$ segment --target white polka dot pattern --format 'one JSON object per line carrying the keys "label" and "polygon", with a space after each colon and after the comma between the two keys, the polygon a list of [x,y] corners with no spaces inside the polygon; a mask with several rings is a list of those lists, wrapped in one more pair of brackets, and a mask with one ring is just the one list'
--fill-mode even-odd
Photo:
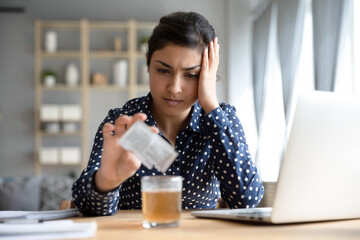
{"label": "white polka dot pattern", "polygon": [[165,173],[158,172],[155,168],[150,170],[143,166],[131,177],[124,182],[117,188],[108,193],[100,193],[96,190],[93,180],[94,173],[100,168],[103,141],[101,129],[106,122],[114,122],[117,117],[124,114],[133,115],[138,112],[143,112],[148,115],[147,124],[153,126],[157,126],[150,112],[149,103],[152,95],[131,100],[121,108],[110,110],[108,115],[100,125],[95,139],[88,165],[83,171],[80,177],[73,185],[72,189],[73,199],[76,205],[84,215],[114,215],[118,209],[141,209],[141,203],[140,180],[142,176],[151,175],[181,175],[183,179],[182,204],[183,209],[202,209],[215,208],[220,195],[226,201],[230,208],[250,208],[258,205],[264,194],[264,189],[250,156],[241,123],[236,115],[235,107],[224,103],[206,115],[197,102],[194,106],[189,125],[178,133],[175,145],[175,149],[179,154],[177,158]]}

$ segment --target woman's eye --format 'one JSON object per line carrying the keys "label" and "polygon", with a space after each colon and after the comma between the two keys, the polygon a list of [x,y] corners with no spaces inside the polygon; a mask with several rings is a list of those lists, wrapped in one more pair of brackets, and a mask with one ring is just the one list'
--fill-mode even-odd
{"label": "woman's eye", "polygon": [[194,79],[197,79],[199,76],[199,74],[186,74],[186,77]]}
{"label": "woman's eye", "polygon": [[157,71],[160,73],[169,73],[169,70],[165,69],[158,69]]}

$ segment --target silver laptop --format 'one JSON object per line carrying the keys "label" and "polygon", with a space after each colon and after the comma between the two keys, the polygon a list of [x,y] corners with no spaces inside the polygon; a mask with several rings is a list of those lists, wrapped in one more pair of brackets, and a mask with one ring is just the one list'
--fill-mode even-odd
{"label": "silver laptop", "polygon": [[228,219],[252,221],[259,221],[276,224],[333,220],[360,218],[360,99],[328,92],[314,91],[299,97],[286,150],[280,172],[274,202],[272,208],[202,210],[192,211],[192,215],[198,217]]}

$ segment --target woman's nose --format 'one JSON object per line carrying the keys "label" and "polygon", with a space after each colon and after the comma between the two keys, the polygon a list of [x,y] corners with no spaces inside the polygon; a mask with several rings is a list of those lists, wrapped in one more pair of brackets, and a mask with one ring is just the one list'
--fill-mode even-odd
{"label": "woman's nose", "polygon": [[175,94],[181,92],[181,76],[180,76],[176,74],[174,74],[169,80],[168,87],[167,85],[167,90],[173,94]]}

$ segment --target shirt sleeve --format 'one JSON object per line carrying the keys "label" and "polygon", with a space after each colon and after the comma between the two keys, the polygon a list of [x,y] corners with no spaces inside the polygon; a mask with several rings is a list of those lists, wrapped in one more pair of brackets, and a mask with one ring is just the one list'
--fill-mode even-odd
{"label": "shirt sleeve", "polygon": [[119,192],[120,186],[112,191],[106,193],[102,193],[97,190],[94,181],[94,175],[99,168],[101,164],[101,159],[103,147],[103,139],[102,128],[104,124],[108,122],[113,123],[118,115],[119,114],[115,114],[117,110],[110,110],[107,116],[104,120],[100,125],[96,134],[89,161],[87,167],[83,171],[78,179],[74,183],[72,187],[72,196],[75,204],[81,213],[86,216],[90,216],[111,215],[115,214],[117,210],[119,199]]}
{"label": "shirt sleeve", "polygon": [[220,184],[221,198],[226,201],[230,208],[247,208],[256,207],[262,199],[264,193],[264,189],[257,172],[257,169],[252,161],[242,126],[239,119],[236,114],[236,110],[233,106],[226,104],[222,104],[204,117],[203,130],[207,133],[211,140],[211,145],[213,157],[213,169]]}

